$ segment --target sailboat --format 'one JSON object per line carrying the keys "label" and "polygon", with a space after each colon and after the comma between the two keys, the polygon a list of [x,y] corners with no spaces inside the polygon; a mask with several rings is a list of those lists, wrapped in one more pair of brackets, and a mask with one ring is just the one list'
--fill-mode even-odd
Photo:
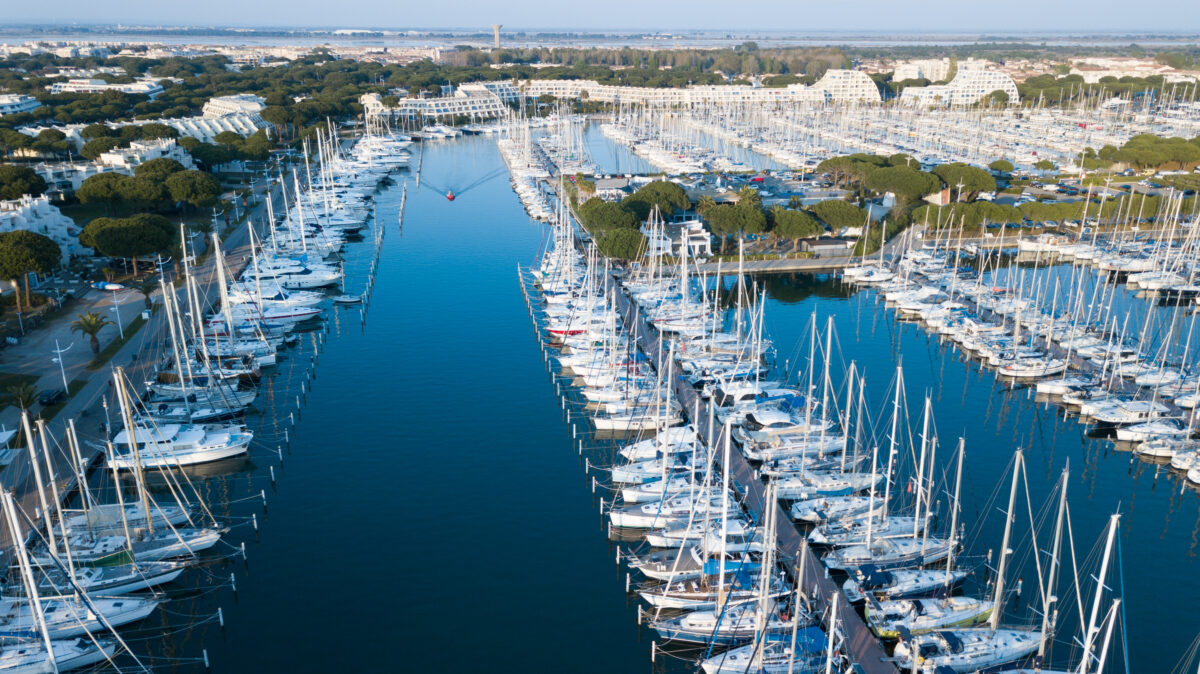
{"label": "sailboat", "polygon": [[114,369],[114,384],[121,410],[124,426],[107,447],[107,461],[109,466],[120,470],[149,469],[169,469],[223,460],[246,454],[254,434],[240,425],[157,424],[136,419],[127,391],[123,367]]}
{"label": "sailboat", "polygon": [[1026,657],[1037,650],[1042,641],[1042,631],[999,627],[1005,598],[1004,580],[1008,559],[1011,553],[1010,544],[1018,479],[1023,467],[1023,452],[1016,450],[1006,521],[988,627],[938,630],[924,634],[914,634],[902,625],[895,626],[900,640],[895,649],[895,656],[901,669],[910,669],[916,666],[947,668],[955,672],[972,672],[1002,665]]}

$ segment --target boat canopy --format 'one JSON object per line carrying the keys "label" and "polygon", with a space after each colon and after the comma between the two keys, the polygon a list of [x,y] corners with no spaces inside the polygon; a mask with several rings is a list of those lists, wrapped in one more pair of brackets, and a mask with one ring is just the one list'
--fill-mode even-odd
{"label": "boat canopy", "polygon": [[[139,444],[171,442],[176,439],[181,429],[181,424],[164,424],[150,428],[138,426],[134,434],[136,439]],[[124,429],[112,440],[118,444],[131,444],[128,429]]]}

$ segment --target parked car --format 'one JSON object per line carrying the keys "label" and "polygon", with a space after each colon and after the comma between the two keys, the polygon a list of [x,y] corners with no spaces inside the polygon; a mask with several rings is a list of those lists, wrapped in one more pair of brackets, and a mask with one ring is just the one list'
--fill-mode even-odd
{"label": "parked car", "polygon": [[36,401],[43,407],[54,405],[66,399],[66,392],[60,389],[55,389],[42,392]]}

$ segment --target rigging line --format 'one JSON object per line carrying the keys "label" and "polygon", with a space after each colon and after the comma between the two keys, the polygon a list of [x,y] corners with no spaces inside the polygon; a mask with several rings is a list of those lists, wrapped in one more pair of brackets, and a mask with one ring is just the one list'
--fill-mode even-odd
{"label": "rigging line", "polygon": [[[1123,600],[1120,607],[1121,633],[1123,658],[1125,666],[1125,670],[1126,674],[1130,671],[1129,655],[1126,626],[1125,603]],[[1121,544],[1121,536],[1117,534],[1116,538],[1117,560],[1117,572],[1119,580],[1120,594],[1122,600],[1125,596],[1122,547]]]}

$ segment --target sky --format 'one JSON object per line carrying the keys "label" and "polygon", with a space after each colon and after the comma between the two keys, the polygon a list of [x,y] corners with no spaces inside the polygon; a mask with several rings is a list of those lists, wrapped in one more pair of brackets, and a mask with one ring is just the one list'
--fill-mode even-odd
{"label": "sky", "polygon": [[727,0],[433,0],[208,0],[199,3],[170,0],[60,0],[50,3],[0,0],[0,22],[88,23],[150,25],[291,26],[350,28],[485,28],[500,22],[508,29],[638,30],[770,30],[806,33],[825,31],[868,31],[873,32],[952,31],[989,32],[1030,30],[1043,32],[1140,31],[1200,32],[1200,11],[1197,0],[1092,0],[1085,2],[1010,0],[1005,2],[972,0],[773,0],[734,2]]}

